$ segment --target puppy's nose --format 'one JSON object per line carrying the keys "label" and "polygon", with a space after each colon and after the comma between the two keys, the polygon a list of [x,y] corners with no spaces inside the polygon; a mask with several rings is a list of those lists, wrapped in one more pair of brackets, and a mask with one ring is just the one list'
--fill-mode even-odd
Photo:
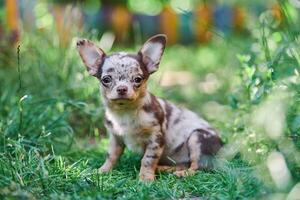
{"label": "puppy's nose", "polygon": [[126,86],[118,86],[117,89],[118,94],[121,95],[125,95],[127,93],[128,89],[128,87]]}

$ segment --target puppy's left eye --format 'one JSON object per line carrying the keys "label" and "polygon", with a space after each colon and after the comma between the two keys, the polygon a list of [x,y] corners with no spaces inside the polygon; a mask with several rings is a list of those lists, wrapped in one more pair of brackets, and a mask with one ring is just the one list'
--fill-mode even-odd
{"label": "puppy's left eye", "polygon": [[141,78],[143,77],[136,77],[135,79],[134,77],[134,82],[139,84],[140,83],[141,83],[143,79]]}
{"label": "puppy's left eye", "polygon": [[103,84],[107,84],[111,83],[112,79],[111,76],[103,76],[105,77],[101,79],[103,80],[101,80]]}

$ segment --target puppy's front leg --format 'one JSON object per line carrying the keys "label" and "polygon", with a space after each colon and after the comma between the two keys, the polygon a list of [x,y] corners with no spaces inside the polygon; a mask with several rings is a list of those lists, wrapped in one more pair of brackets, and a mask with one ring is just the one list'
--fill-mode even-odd
{"label": "puppy's front leg", "polygon": [[115,135],[111,134],[110,133],[110,138],[109,147],[106,160],[104,164],[100,167],[99,171],[102,172],[107,172],[111,170],[117,162],[122,153],[123,153],[124,149],[124,145]]}
{"label": "puppy's front leg", "polygon": [[155,177],[155,171],[157,167],[157,165],[162,154],[164,149],[164,138],[161,132],[154,134],[153,134],[148,143],[146,147],[145,153],[141,162],[140,176],[140,180],[143,181],[154,181]]}

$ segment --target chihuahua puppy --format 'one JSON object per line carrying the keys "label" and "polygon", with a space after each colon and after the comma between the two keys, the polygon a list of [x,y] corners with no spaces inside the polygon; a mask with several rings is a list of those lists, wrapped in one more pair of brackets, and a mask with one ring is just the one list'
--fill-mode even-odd
{"label": "chihuahua puppy", "polygon": [[200,159],[204,156],[216,154],[222,145],[220,138],[216,132],[206,121],[187,109],[181,108],[165,100],[156,97],[147,90],[147,81],[150,75],[158,70],[159,64],[166,45],[166,35],[159,34],[154,36],[148,40],[136,54],[131,54],[123,52],[114,53],[110,55],[106,55],[104,51],[91,42],[85,39],[80,39],[77,43],[77,49],[90,75],[98,78],[100,82],[100,88],[103,104],[105,108],[105,126],[109,132],[110,142],[106,160],[99,170],[101,172],[108,172],[112,169],[123,152],[125,147],[133,151],[143,155],[139,177],[141,181],[153,181],[155,178],[155,171],[175,171],[174,173],[179,176],[184,176],[193,173],[200,168]]}

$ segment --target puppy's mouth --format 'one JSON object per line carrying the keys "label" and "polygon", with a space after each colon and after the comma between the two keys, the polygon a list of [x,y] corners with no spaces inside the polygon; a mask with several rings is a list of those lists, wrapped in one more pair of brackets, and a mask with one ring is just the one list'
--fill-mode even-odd
{"label": "puppy's mouth", "polygon": [[131,97],[125,97],[127,96],[122,97],[124,96],[119,96],[119,97],[111,99],[110,100],[111,102],[116,103],[122,105],[124,104],[133,102],[135,99]]}
{"label": "puppy's mouth", "polygon": [[117,97],[119,98],[109,99],[113,102],[122,101],[133,101],[134,99],[133,98],[123,97]]}

